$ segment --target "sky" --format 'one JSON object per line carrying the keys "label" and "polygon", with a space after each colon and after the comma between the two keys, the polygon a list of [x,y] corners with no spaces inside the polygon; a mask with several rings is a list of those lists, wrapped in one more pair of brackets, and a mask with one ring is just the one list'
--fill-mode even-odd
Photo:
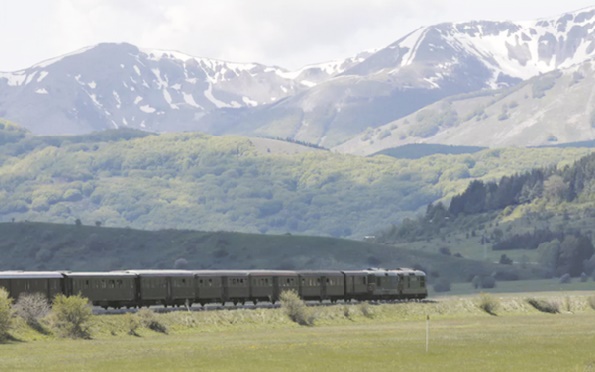
{"label": "sky", "polygon": [[445,22],[460,22],[474,20],[520,21],[552,17],[587,7],[595,6],[595,0],[543,0],[539,1],[499,0],[470,1],[466,0],[51,0],[50,0],[0,0],[0,71],[15,71],[52,58],[101,42],[127,42],[142,48],[176,50],[190,55],[236,62],[255,62],[295,69],[311,64],[349,57],[363,51],[385,47],[417,28]]}

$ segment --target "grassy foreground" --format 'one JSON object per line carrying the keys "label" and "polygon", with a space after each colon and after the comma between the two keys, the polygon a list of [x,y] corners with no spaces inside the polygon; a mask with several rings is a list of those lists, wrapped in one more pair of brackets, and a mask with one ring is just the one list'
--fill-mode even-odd
{"label": "grassy foreground", "polygon": [[[569,295],[549,294],[541,297],[559,304],[561,313],[556,315],[540,313],[526,303],[524,296],[507,295],[499,298],[498,316],[491,316],[478,309],[478,297],[443,298],[434,303],[412,303],[369,306],[353,305],[312,308],[317,314],[316,327],[300,327],[289,321],[280,309],[238,310],[210,312],[180,312],[159,315],[160,321],[167,325],[170,334],[163,334],[143,329],[135,336],[128,335],[126,328],[128,316],[103,316],[94,318],[93,340],[65,340],[42,335],[20,324],[13,333],[15,340],[0,345],[0,370],[29,370],[40,369],[50,371],[86,370],[185,370],[222,371],[253,370],[324,371],[399,370],[430,371],[588,371],[595,370],[595,312],[588,304],[588,295],[574,294]],[[430,317],[429,352],[426,353],[426,315]]]}

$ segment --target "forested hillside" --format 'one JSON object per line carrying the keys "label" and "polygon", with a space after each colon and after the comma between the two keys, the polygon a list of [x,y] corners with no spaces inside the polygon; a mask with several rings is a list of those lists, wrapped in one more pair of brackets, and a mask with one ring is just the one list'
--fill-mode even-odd
{"label": "forested hillside", "polygon": [[574,277],[595,274],[595,250],[592,243],[595,220],[595,153],[580,159],[573,164],[562,167],[551,166],[503,177],[497,181],[485,182],[474,179],[462,194],[453,197],[448,207],[440,203],[428,205],[424,215],[416,219],[412,219],[379,234],[378,241],[397,243],[401,242],[438,241],[444,254],[452,249],[464,250],[467,256],[486,256],[489,248],[491,257],[500,256],[500,263],[512,264],[513,258],[547,269],[551,275],[561,276],[568,275]]}
{"label": "forested hillside", "polygon": [[[516,149],[486,150],[472,154],[428,156],[417,160],[396,159],[384,156],[368,158],[317,151],[283,154],[272,153],[255,145],[255,140],[239,137],[215,137],[195,133],[155,135],[134,131],[114,131],[79,137],[33,137],[28,135],[4,136],[6,142],[0,148],[0,221],[38,221],[72,223],[79,218],[84,224],[147,229],[171,228],[266,233],[293,233],[356,238],[360,239],[380,226],[397,223],[435,201],[460,193],[471,179],[490,180],[536,167],[570,162],[591,151],[587,149]],[[15,132],[14,127],[6,126],[4,133]]]}

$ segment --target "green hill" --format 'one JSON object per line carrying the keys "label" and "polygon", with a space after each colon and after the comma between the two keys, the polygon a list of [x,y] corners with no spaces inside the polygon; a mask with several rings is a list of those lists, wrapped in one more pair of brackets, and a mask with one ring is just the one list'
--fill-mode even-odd
{"label": "green hill", "polygon": [[[66,270],[81,271],[94,270],[187,268],[192,269],[361,269],[369,267],[418,267],[432,272],[432,278],[444,276],[463,281],[474,275],[488,274],[508,268],[497,265],[460,258],[378,244],[331,238],[288,235],[273,235],[171,230],[143,231],[126,228],[113,228],[72,224],[68,225],[23,222],[0,223],[0,270],[16,269],[29,270]],[[519,270],[517,275],[524,278],[530,278],[536,275],[528,271]]]}
{"label": "green hill", "polygon": [[453,197],[448,207],[440,203],[428,206],[424,215],[379,233],[376,241],[432,252],[439,246],[440,251],[447,254],[458,252],[466,257],[519,265],[529,267],[545,269],[550,276],[562,277],[566,275],[583,279],[595,273],[595,249],[592,242],[595,223],[595,200],[593,191],[595,186],[595,154],[590,154],[565,167],[553,167],[537,168],[527,172],[507,176],[493,182],[472,181],[462,193]]}
{"label": "green hill", "polygon": [[77,137],[15,137],[0,147],[0,221],[34,221],[72,224],[77,218],[87,225],[98,223],[108,227],[127,227],[152,230],[161,229],[222,230],[255,233],[291,233],[361,239],[379,228],[415,215],[430,203],[460,193],[471,179],[490,180],[536,167],[554,164],[566,164],[593,150],[586,149],[494,149],[459,155],[434,155],[415,160],[378,156],[369,158],[318,151],[287,153],[265,150],[262,142],[240,137],[214,137],[196,133],[153,135],[136,131],[112,131]]}

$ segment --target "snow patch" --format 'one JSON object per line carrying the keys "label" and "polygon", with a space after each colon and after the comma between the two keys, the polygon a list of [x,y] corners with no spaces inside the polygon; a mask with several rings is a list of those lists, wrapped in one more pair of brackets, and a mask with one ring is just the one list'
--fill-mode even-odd
{"label": "snow patch", "polygon": [[189,105],[193,107],[200,108],[202,109],[202,107],[196,103],[192,94],[189,94],[184,92],[183,95],[184,101]]}
{"label": "snow patch", "polygon": [[251,99],[245,96],[241,98],[243,99],[242,100],[246,105],[251,106],[253,107],[258,105],[258,102]]}
{"label": "snow patch", "polygon": [[117,103],[116,106],[119,110],[121,107],[121,100],[119,94],[115,91],[113,91],[112,94]]}
{"label": "snow patch", "polygon": [[140,76],[141,74],[139,67],[136,65],[134,65],[133,68],[137,75]]}
{"label": "snow patch", "polygon": [[178,109],[180,108],[176,105],[171,102],[173,102],[172,99],[171,95],[166,88],[162,90],[164,98],[169,105],[172,109]]}
{"label": "snow patch", "polygon": [[15,73],[0,73],[0,79],[4,78],[5,79],[7,80],[7,84],[10,86],[18,86],[22,85],[26,78],[26,76],[24,72],[17,72]]}
{"label": "snow patch", "polygon": [[209,84],[208,88],[204,93],[205,97],[210,101],[218,108],[230,107],[230,105],[226,104],[226,103],[219,100],[213,96],[212,89],[213,88],[212,84]]}
{"label": "snow patch", "polygon": [[36,90],[35,89],[35,93],[40,94],[48,94],[48,91],[44,88],[40,88]]}
{"label": "snow patch", "polygon": [[156,109],[148,105],[142,105],[144,106],[140,106],[140,110],[146,113],[153,113],[157,110]]}
{"label": "snow patch", "polygon": [[91,81],[91,82],[87,84],[91,89],[95,89],[97,85],[95,81]]}
{"label": "snow patch", "polygon": [[46,71],[41,71],[39,76],[37,80],[38,83],[42,81],[49,73]]}
{"label": "snow patch", "polygon": [[137,104],[143,100],[144,99],[140,96],[137,96],[134,101],[134,104]]}

